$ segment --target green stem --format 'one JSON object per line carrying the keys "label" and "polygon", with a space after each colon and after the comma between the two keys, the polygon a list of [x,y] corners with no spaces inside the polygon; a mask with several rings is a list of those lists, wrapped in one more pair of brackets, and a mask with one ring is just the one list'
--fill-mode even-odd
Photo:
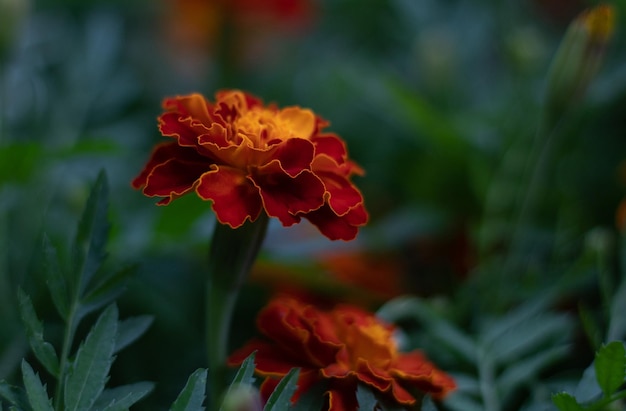
{"label": "green stem", "polygon": [[483,400],[485,411],[500,411],[500,404],[497,392],[495,386],[495,371],[492,359],[489,356],[484,349],[480,349],[479,355],[478,367],[480,390]]}
{"label": "green stem", "polygon": [[64,393],[64,385],[66,372],[71,348],[76,330],[78,325],[77,306],[78,304],[76,300],[73,304],[67,319],[59,361],[59,366],[56,389],[54,399],[54,409],[60,411],[64,409],[64,401],[63,397]]}
{"label": "green stem", "polygon": [[209,369],[208,385],[211,409],[219,410],[218,401],[225,388],[226,359],[228,348],[228,338],[233,314],[238,294],[257,256],[265,236],[268,222],[268,217],[264,213],[253,223],[248,222],[238,229],[232,229],[228,226],[217,223],[213,235],[209,252],[209,266],[207,284],[207,298],[206,302],[207,316],[206,338]]}

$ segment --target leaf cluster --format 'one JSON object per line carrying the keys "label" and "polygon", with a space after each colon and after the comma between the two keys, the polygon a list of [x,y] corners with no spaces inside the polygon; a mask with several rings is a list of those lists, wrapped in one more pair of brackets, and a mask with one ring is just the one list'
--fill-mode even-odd
{"label": "leaf cluster", "polygon": [[568,352],[567,337],[572,333],[573,321],[569,316],[549,311],[550,298],[536,298],[502,316],[481,322],[476,331],[465,331],[431,307],[428,302],[419,298],[407,297],[392,300],[379,310],[378,315],[391,322],[398,323],[413,321],[418,323],[430,340],[453,358],[436,362],[455,378],[459,388],[444,400],[445,408],[456,411],[489,410],[495,411],[507,408],[529,384],[540,377],[543,371],[565,357]]}
{"label": "leaf cluster", "polygon": [[[52,301],[63,323],[63,340],[59,351],[44,337],[44,323],[39,318],[32,300],[24,291],[18,290],[19,310],[33,355],[55,383],[55,394],[50,396],[47,385],[27,360],[23,359],[21,365],[23,386],[14,386],[5,381],[0,382],[0,410],[4,402],[9,405],[9,409],[17,411],[91,410],[104,411],[126,410],[154,389],[151,382],[142,382],[111,388],[106,387],[111,367],[118,352],[133,342],[145,332],[153,319],[147,315],[120,320],[115,300],[123,291],[125,282],[132,272],[131,267],[125,267],[117,271],[109,272],[103,269],[109,232],[108,213],[108,188],[106,176],[102,171],[93,186],[81,217],[71,250],[71,262],[68,267],[62,267],[57,256],[57,250],[48,240],[44,238],[45,276]],[[77,329],[86,316],[98,310],[102,310],[88,333],[75,350]]]}

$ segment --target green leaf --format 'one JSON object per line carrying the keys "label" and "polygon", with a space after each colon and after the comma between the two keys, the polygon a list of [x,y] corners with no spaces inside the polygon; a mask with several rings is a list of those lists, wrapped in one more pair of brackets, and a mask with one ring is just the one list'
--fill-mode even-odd
{"label": "green leaf", "polygon": [[597,381],[601,388],[605,396],[609,396],[619,388],[622,384],[626,375],[626,351],[622,342],[618,341],[614,341],[600,348],[595,358],[595,369]]}
{"label": "green leaf", "polygon": [[6,381],[2,380],[0,383],[0,398],[2,398],[11,404],[17,407],[23,409],[27,409],[26,405],[28,401],[26,397],[26,394],[22,388],[8,384]]}
{"label": "green leaf", "polygon": [[371,389],[363,384],[358,384],[356,392],[358,407],[359,411],[374,411],[378,405],[378,401],[375,395]]}
{"label": "green leaf", "polygon": [[57,311],[63,320],[67,321],[69,314],[70,297],[68,296],[67,282],[59,265],[58,257],[56,248],[51,244],[47,236],[44,236],[43,241],[44,264],[47,284],[54,304]]}
{"label": "green leaf", "polygon": [[45,387],[41,382],[39,375],[35,374],[31,366],[24,360],[22,362],[22,370],[23,380],[29,402],[33,411],[53,411],[53,409]]}
{"label": "green leaf", "polygon": [[563,392],[552,395],[552,399],[553,403],[557,406],[560,411],[584,411],[584,408],[578,403],[574,397],[567,393]]}
{"label": "green leaf", "polygon": [[534,355],[525,358],[506,367],[497,380],[498,391],[505,396],[510,394],[515,390],[538,375],[547,366],[563,358],[569,353],[569,346],[558,346],[541,351]]}
{"label": "green leaf", "polygon": [[115,305],[111,305],[102,313],[79,349],[66,380],[64,396],[66,411],[80,411],[90,409],[104,389],[112,362],[116,335],[117,335],[118,313]]}
{"label": "green leaf", "polygon": [[101,282],[87,290],[85,295],[81,300],[80,315],[84,316],[91,312],[97,310],[106,305],[111,303],[125,291],[126,283],[130,275],[135,272],[136,264],[126,266],[115,272],[106,276]]}
{"label": "green leaf", "polygon": [[154,388],[154,383],[148,382],[140,382],[132,384],[126,385],[104,390],[90,411],[121,411],[126,410],[151,392]]}
{"label": "green leaf", "polygon": [[[255,365],[254,361],[256,352],[252,352],[243,362],[239,368],[230,385],[226,393],[225,392],[225,397],[228,397],[229,394],[233,389],[241,384],[248,385],[252,385],[254,381],[253,373],[255,369]],[[220,407],[220,411],[223,409]]]}
{"label": "green leaf", "polygon": [[427,328],[430,336],[440,341],[472,364],[476,363],[478,349],[475,342],[458,328],[444,318],[420,299],[415,297],[398,297],[384,304],[377,312],[377,316],[382,318],[391,323],[395,323],[402,319],[412,319],[417,321]]}
{"label": "green leaf", "polygon": [[34,353],[37,358],[50,374],[56,377],[59,375],[59,363],[58,358],[53,346],[44,340],[43,335],[43,325],[39,320],[37,316],[31,300],[21,289],[18,289],[19,308],[21,317],[25,325],[27,335],[31,347]]}
{"label": "green leaf", "polygon": [[291,399],[297,387],[297,383],[300,371],[300,368],[292,368],[281,380],[276,387],[274,391],[270,396],[264,408],[264,411],[281,411],[288,410],[291,405]]}
{"label": "green leaf", "polygon": [[118,352],[134,342],[143,335],[153,322],[154,317],[149,315],[143,315],[125,319],[119,322],[115,347],[114,352]]}
{"label": "green leaf", "polygon": [[81,218],[79,222],[77,232],[72,250],[72,290],[75,295],[81,296],[87,285],[100,267],[106,256],[105,248],[109,233],[108,212],[108,185],[105,172],[101,170],[92,188]]}
{"label": "green leaf", "polygon": [[202,411],[205,409],[202,405],[205,399],[205,395],[207,376],[207,369],[198,369],[192,373],[184,387],[170,409],[170,411]]}

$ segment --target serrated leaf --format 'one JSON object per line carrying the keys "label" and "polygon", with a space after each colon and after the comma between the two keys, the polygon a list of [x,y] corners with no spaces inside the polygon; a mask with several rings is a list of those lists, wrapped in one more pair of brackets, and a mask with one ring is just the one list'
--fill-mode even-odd
{"label": "serrated leaf", "polygon": [[47,236],[44,236],[43,241],[44,266],[45,268],[46,280],[52,299],[54,305],[57,311],[63,320],[67,321],[69,314],[70,296],[69,298],[68,291],[67,282],[61,269],[59,263],[56,249],[50,242]]}
{"label": "serrated leaf", "polygon": [[552,399],[553,403],[557,406],[560,411],[584,411],[584,408],[578,403],[574,397],[567,393],[563,392],[552,395]]}
{"label": "serrated leaf", "polygon": [[116,306],[112,304],[102,313],[78,350],[74,361],[66,379],[64,396],[66,411],[80,411],[90,409],[104,389],[112,362],[117,332],[118,314]]}
{"label": "serrated leaf", "polygon": [[36,357],[46,369],[51,374],[55,377],[59,375],[59,363],[57,355],[52,345],[44,340],[43,335],[43,325],[38,318],[31,300],[21,289],[18,289],[19,310],[26,329],[26,333],[31,347]]}
{"label": "serrated leaf", "polygon": [[126,385],[104,390],[90,411],[122,411],[129,408],[148,394],[154,389],[154,383],[148,382],[140,382],[132,384]]}
{"label": "serrated leaf", "polygon": [[370,388],[362,384],[358,384],[356,392],[356,395],[358,406],[359,411],[375,411],[378,404],[378,401],[375,395]]}
{"label": "serrated leaf", "polygon": [[99,283],[87,290],[86,294],[81,300],[80,315],[84,316],[112,302],[123,293],[129,276],[135,272],[136,265],[129,265],[107,276]]}
{"label": "serrated leaf", "polygon": [[[234,388],[242,384],[247,385],[252,385],[254,381],[254,377],[253,376],[255,368],[255,364],[254,361],[256,352],[253,352],[244,360],[239,368],[232,381],[225,395],[225,399],[229,395]],[[220,407],[220,411],[223,409]]]}
{"label": "serrated leaf", "polygon": [[601,347],[596,355],[594,365],[597,381],[605,396],[609,396],[621,386],[626,376],[626,351],[622,342],[614,341]]}
{"label": "serrated leaf", "polygon": [[205,408],[202,405],[205,399],[205,395],[207,376],[207,369],[198,369],[190,375],[185,386],[175,401],[169,411],[204,411]]}
{"label": "serrated leaf", "polygon": [[292,368],[281,380],[277,385],[273,392],[270,396],[264,408],[264,411],[283,411],[288,409],[291,405],[291,399],[297,387],[297,383],[300,371],[300,368]]}
{"label": "serrated leaf", "polygon": [[108,216],[108,185],[105,172],[101,170],[92,188],[81,218],[79,222],[77,231],[72,250],[72,290],[75,295],[82,295],[87,285],[98,270],[106,256],[105,248],[108,238],[109,229]]}
{"label": "serrated leaf", "polygon": [[115,354],[131,344],[143,335],[153,322],[154,317],[149,315],[144,315],[140,316],[132,317],[123,320],[118,323],[118,328],[115,348],[114,350]]}
{"label": "serrated leaf", "polygon": [[53,411],[53,409],[45,387],[42,383],[38,375],[34,373],[32,368],[24,359],[22,362],[22,376],[28,399],[33,411]]}

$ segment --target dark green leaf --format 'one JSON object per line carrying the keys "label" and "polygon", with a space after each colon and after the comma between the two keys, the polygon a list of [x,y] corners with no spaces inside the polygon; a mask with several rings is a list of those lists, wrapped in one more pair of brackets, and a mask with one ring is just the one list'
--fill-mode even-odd
{"label": "dark green leaf", "polygon": [[568,393],[563,392],[553,395],[552,398],[553,403],[557,406],[560,411],[584,411],[584,409],[581,405],[577,403],[576,399]]}
{"label": "dark green leaf", "polygon": [[22,362],[22,370],[23,380],[29,402],[33,411],[53,411],[53,409],[45,387],[41,382],[39,375],[35,374],[31,366],[24,360]]}
{"label": "dark green leaf", "polygon": [[85,288],[100,267],[106,255],[105,248],[109,233],[108,212],[108,185],[105,173],[101,170],[92,188],[79,224],[72,251],[73,260],[72,281],[72,291],[77,295],[82,295]]}
{"label": "dark green leaf", "polygon": [[43,243],[43,250],[45,266],[46,281],[54,304],[57,311],[63,320],[68,321],[70,298],[68,294],[67,283],[58,261],[57,250],[50,242],[47,236],[44,236]]}
{"label": "dark green leaf", "polygon": [[131,384],[104,390],[94,405],[91,411],[122,411],[127,409],[151,392],[154,388],[154,384],[150,382],[140,382],[138,383]]}
{"label": "dark green leaf", "polygon": [[563,358],[569,353],[569,347],[565,346],[560,346],[546,349],[521,361],[513,363],[506,368],[497,380],[498,390],[504,395],[510,394],[515,390],[539,374],[544,368],[558,360]]}
{"label": "dark green leaf", "polygon": [[[230,385],[225,395],[227,398],[232,389],[233,389],[241,384],[248,385],[252,385],[254,381],[253,375],[255,368],[254,357],[255,359],[255,352],[252,352],[243,362],[239,368]],[[220,411],[222,408],[220,406]]]}
{"label": "dark green leaf", "polygon": [[594,350],[596,350],[600,348],[602,340],[602,335],[598,322],[594,317],[592,311],[584,304],[580,303],[578,307],[579,317],[581,321],[583,330],[589,341]]}
{"label": "dark green leaf", "polygon": [[30,345],[36,357],[53,376],[58,376],[59,372],[59,363],[57,355],[52,345],[44,340],[43,335],[43,326],[37,317],[36,313],[31,300],[20,288],[18,292],[19,308],[21,316],[25,326]]}
{"label": "dark green leaf", "polygon": [[264,408],[264,411],[283,411],[288,409],[291,405],[291,399],[297,387],[297,383],[300,371],[299,368],[292,368],[281,380],[276,387],[274,391],[270,396]]}
{"label": "dark green leaf", "polygon": [[425,302],[418,298],[414,297],[398,297],[386,303],[377,311],[377,315],[391,323],[395,323],[402,319],[412,319],[417,321],[429,330],[429,334],[463,357],[472,364],[476,363],[477,353],[476,343],[467,335],[428,306]]}
{"label": "dark green leaf", "polygon": [[199,369],[192,373],[184,387],[170,409],[170,411],[202,411],[205,409],[202,405],[205,399],[205,395],[207,376],[207,369]]}
{"label": "dark green leaf", "polygon": [[142,336],[152,323],[154,318],[153,316],[145,315],[125,319],[118,323],[118,333],[114,352],[119,352]]}
{"label": "dark green leaf", "polygon": [[112,362],[117,332],[118,316],[117,308],[112,304],[102,313],[79,349],[66,380],[64,396],[66,411],[80,411],[90,409],[104,388]]}
{"label": "dark green leaf", "polygon": [[2,380],[0,383],[0,398],[2,398],[11,404],[19,408],[25,409],[28,402],[25,391],[20,387],[9,385],[6,381]]}
{"label": "dark green leaf", "polygon": [[597,381],[605,395],[608,396],[617,390],[622,384],[626,375],[626,351],[622,342],[618,341],[614,341],[600,348],[595,358],[595,369]]}
{"label": "dark green leaf", "polygon": [[129,278],[135,271],[137,265],[129,265],[111,274],[106,276],[104,280],[87,291],[87,295],[81,299],[80,315],[83,316],[113,302],[118,297],[122,294],[125,289],[126,283]]}
{"label": "dark green leaf", "polygon": [[41,170],[42,164],[47,157],[42,144],[34,142],[28,143],[9,143],[5,141],[0,148],[0,183],[5,182],[19,182],[28,180],[35,170]]}
{"label": "dark green leaf", "polygon": [[359,411],[374,411],[378,405],[378,401],[375,395],[370,388],[360,383],[357,387],[356,394],[358,406]]}

